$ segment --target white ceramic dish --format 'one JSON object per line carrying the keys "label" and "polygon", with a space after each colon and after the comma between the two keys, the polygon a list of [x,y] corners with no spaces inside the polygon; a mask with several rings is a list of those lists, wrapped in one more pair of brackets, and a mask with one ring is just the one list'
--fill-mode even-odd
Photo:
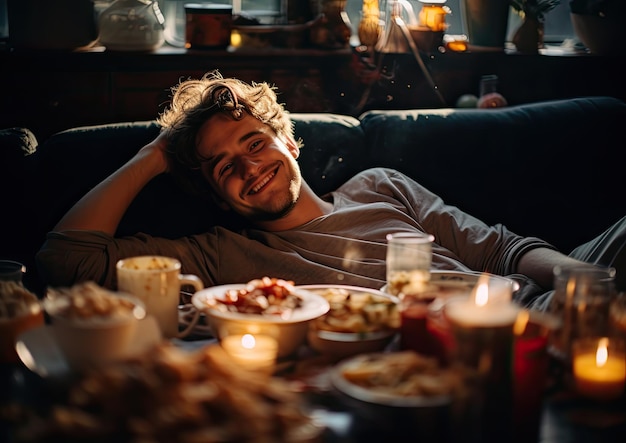
{"label": "white ceramic dish", "polygon": [[288,318],[280,318],[276,316],[257,314],[249,314],[215,309],[210,307],[212,299],[222,299],[228,290],[237,290],[246,288],[247,284],[231,284],[211,287],[197,292],[192,296],[192,303],[195,308],[206,315],[214,336],[220,339],[224,334],[220,332],[228,325],[253,326],[261,333],[272,330],[271,335],[277,335],[278,345],[278,358],[286,357],[295,353],[301,345],[305,343],[309,322],[325,314],[329,309],[329,304],[323,297],[315,293],[302,289],[294,288],[294,293],[302,298],[302,306],[294,310]]}
{"label": "white ceramic dish", "polygon": [[[473,289],[481,275],[485,273],[473,272],[450,271],[434,270],[430,270],[430,281],[439,284],[445,284],[446,287],[455,288],[462,290],[468,289],[469,290]],[[510,284],[513,292],[517,291],[519,288],[519,284],[514,280],[506,277],[490,274],[488,274],[491,279],[501,280]],[[386,293],[387,285],[384,285],[380,290]]]}
{"label": "white ceramic dish", "polygon": [[[348,332],[319,329],[316,324],[319,319],[310,323],[307,339],[312,349],[322,354],[343,358],[363,353],[382,351],[393,339],[396,334],[399,324],[394,327],[381,327],[382,329],[369,332]],[[352,295],[357,294],[368,294],[375,298],[379,298],[391,304],[396,304],[400,301],[392,295],[375,289],[346,285],[319,284],[321,285],[302,285],[297,287],[322,295],[331,289],[343,290]],[[396,322],[399,322],[399,314],[397,314]],[[324,316],[332,315],[331,311]]]}
{"label": "white ceramic dish", "polygon": [[86,284],[72,288],[68,291],[49,291],[42,302],[43,306],[51,321],[51,331],[57,344],[72,368],[90,368],[123,358],[126,354],[128,349],[132,348],[139,322],[146,316],[144,303],[136,297],[123,293],[112,292],[93,284]]}
{"label": "white ceramic dish", "polygon": [[[70,376],[74,373],[80,372],[80,368],[73,367],[66,358],[58,345],[53,325],[44,325],[27,331],[18,336],[15,347],[20,360],[28,369],[44,378],[62,378]],[[154,318],[149,316],[139,321],[132,338],[130,347],[126,351],[125,357],[131,357],[137,355],[153,346],[157,345],[162,340],[160,330]]]}
{"label": "white ceramic dish", "polygon": [[409,408],[421,408],[445,406],[451,403],[451,395],[423,396],[402,396],[366,388],[351,382],[342,375],[343,371],[352,366],[363,364],[363,362],[384,354],[376,353],[370,353],[352,357],[339,363],[330,373],[331,382],[336,389],[346,395],[352,398],[363,402],[385,406]]}

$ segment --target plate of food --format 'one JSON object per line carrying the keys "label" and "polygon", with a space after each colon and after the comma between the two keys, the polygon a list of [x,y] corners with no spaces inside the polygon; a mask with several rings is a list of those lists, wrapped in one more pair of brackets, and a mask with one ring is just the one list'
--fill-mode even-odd
{"label": "plate of food", "polygon": [[449,405],[456,394],[463,386],[460,374],[452,369],[441,367],[435,358],[424,356],[411,351],[361,354],[342,361],[331,372],[331,382],[336,389],[347,396],[364,402],[386,406],[422,408]]}
{"label": "plate of food", "polygon": [[297,287],[319,294],[329,302],[330,310],[310,323],[308,338],[309,345],[317,352],[338,357],[345,357],[366,352],[382,351],[392,340],[399,328],[400,318],[398,307],[399,298],[375,289],[346,285],[319,284],[321,285],[303,285]]}

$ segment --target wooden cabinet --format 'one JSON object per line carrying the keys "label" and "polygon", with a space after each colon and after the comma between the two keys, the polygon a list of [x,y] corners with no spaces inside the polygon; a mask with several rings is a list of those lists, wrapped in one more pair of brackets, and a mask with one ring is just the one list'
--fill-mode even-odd
{"label": "wooden cabinet", "polygon": [[184,78],[198,78],[208,71],[218,70],[226,77],[236,77],[249,82],[265,81],[277,87],[279,98],[291,112],[334,112],[340,108],[332,102],[340,95],[336,90],[339,84],[335,81],[337,73],[348,68],[352,53],[349,49],[339,51],[309,50],[237,54],[225,51],[188,51],[177,49],[166,49],[151,53],[63,52],[14,52],[0,53],[3,68],[0,74],[0,81],[4,88],[0,113],[0,127],[22,126],[31,128],[40,140],[60,130],[77,126],[154,119],[168,103],[172,87]]}

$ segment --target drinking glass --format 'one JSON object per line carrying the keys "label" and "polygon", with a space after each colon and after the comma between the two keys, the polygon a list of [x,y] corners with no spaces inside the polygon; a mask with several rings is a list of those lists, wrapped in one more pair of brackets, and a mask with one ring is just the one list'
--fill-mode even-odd
{"label": "drinking glass", "polygon": [[0,260],[0,280],[7,281],[13,281],[21,284],[23,275],[26,269],[22,263],[16,261],[10,260]]}
{"label": "drinking glass", "polygon": [[432,243],[434,239],[434,235],[418,232],[398,232],[387,235],[386,275],[387,283],[387,291],[394,295],[418,292],[429,281],[432,258]]}
{"label": "drinking glass", "polygon": [[619,292],[612,300],[609,307],[609,320],[610,336],[620,337],[626,341],[626,292]]}
{"label": "drinking glass", "polygon": [[427,305],[433,299],[426,299],[419,294],[426,291],[430,277],[430,268],[432,260],[432,243],[434,239],[432,235],[419,232],[400,232],[387,235],[387,291],[399,297],[401,322],[400,329],[400,348],[405,349],[410,349],[423,354],[432,354],[432,341],[426,327],[427,311]]}
{"label": "drinking glass", "polygon": [[573,341],[578,338],[607,336],[609,326],[609,307],[616,295],[615,284],[615,268],[599,268],[581,267],[567,268],[555,267],[554,274],[554,293],[548,310],[560,322],[560,326],[551,335],[549,346],[549,352],[555,357],[565,362],[570,362]]}

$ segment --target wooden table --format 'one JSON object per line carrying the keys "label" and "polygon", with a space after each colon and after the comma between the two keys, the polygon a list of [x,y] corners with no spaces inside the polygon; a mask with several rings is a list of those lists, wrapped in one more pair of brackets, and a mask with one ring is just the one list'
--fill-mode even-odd
{"label": "wooden table", "polygon": [[[396,441],[451,443],[472,441],[467,434],[458,432],[446,411],[424,413],[408,410],[383,408],[362,403],[336,391],[329,382],[326,372],[320,369],[324,360],[305,351],[307,361],[296,363],[283,363],[281,375],[290,378],[298,377],[306,382],[303,394],[311,408],[313,416],[327,427],[323,437],[323,443],[353,443],[383,441]],[[567,390],[560,383],[554,383],[545,396],[538,439],[521,438],[522,433],[516,432],[516,442],[567,443],[623,443],[626,439],[626,398],[612,404],[599,404],[579,398]],[[46,399],[39,396],[48,389],[46,381],[19,364],[1,364],[0,369],[0,441],[10,443],[14,440],[6,419],[9,404],[31,405],[36,407],[46,403]],[[181,346],[190,350],[216,342],[212,338],[188,341],[175,341]]]}

